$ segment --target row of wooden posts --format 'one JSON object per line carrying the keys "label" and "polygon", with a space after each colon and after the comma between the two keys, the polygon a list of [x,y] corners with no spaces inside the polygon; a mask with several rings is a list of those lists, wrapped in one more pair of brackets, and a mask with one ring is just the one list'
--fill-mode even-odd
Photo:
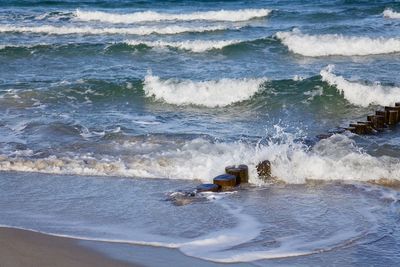
{"label": "row of wooden posts", "polygon": [[344,128],[349,131],[360,135],[367,134],[371,134],[377,132],[383,131],[386,127],[394,126],[400,122],[400,102],[396,102],[394,106],[384,106],[384,110],[380,110],[376,111],[374,115],[367,116],[367,121],[360,121],[356,123],[351,123],[348,128]]}
{"label": "row of wooden posts", "polygon": [[[249,179],[248,166],[243,164],[236,166],[229,166],[225,167],[225,174],[222,174],[215,177],[212,184],[201,184],[196,188],[196,192],[204,192],[209,191],[214,192],[225,191],[230,190],[242,184],[247,184]],[[266,160],[259,163],[256,168],[258,173],[259,177],[263,178],[267,178],[271,176],[271,166],[270,161]]]}
{"label": "row of wooden posts", "polygon": [[[396,102],[394,106],[385,106],[383,110],[376,111],[374,115],[368,115],[366,121],[359,121],[356,123],[351,123],[348,128],[343,129],[361,135],[366,134],[370,134],[383,131],[385,128],[394,126],[400,122],[400,102]],[[230,190],[242,184],[248,183],[249,176],[248,171],[248,165],[239,165],[237,166],[227,166],[225,169],[225,173],[215,177],[212,184],[211,183],[199,185],[196,189],[196,192],[204,192],[208,191],[215,192]],[[265,179],[271,178],[271,166],[270,161],[266,160],[261,162],[256,166],[257,172],[259,177]],[[320,135],[324,138],[330,135]]]}

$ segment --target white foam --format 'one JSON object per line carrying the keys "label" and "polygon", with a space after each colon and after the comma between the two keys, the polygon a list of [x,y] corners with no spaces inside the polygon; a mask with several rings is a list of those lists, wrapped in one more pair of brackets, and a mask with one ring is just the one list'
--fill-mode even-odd
{"label": "white foam", "polygon": [[176,34],[188,32],[203,32],[210,31],[225,30],[230,29],[228,26],[224,25],[207,26],[195,27],[187,27],[174,25],[162,27],[141,26],[126,28],[118,28],[114,27],[104,28],[83,27],[63,26],[53,26],[51,25],[35,26],[30,27],[26,26],[0,25],[0,32],[7,32],[30,33],[38,33],[58,35],[79,34],[95,35],[110,34],[124,34],[139,35],[162,34]]}
{"label": "white foam", "polygon": [[314,100],[314,98],[318,96],[322,96],[324,92],[322,87],[316,85],[315,90],[313,90],[307,91],[303,93],[304,95],[309,96],[306,100],[302,101],[304,103],[309,103],[309,102]]}
{"label": "white foam", "polygon": [[[212,178],[224,172],[224,166],[236,164],[245,164],[249,166],[249,181],[254,184],[260,184],[264,183],[257,178],[256,165],[260,162],[267,159],[271,161],[272,167],[272,175],[288,183],[304,183],[307,179],[320,180],[340,180],[359,181],[378,180],[382,178],[399,180],[400,174],[400,160],[386,156],[374,157],[365,153],[357,147],[353,140],[343,135],[334,135],[330,138],[319,141],[312,149],[302,144],[293,142],[297,137],[284,133],[281,128],[277,127],[277,132],[266,145],[253,145],[240,142],[234,143],[213,143],[207,140],[200,138],[189,141],[174,143],[169,143],[165,146],[155,143],[146,142],[141,144],[136,142],[132,144],[134,148],[129,155],[121,155],[117,157],[102,155],[95,156],[91,154],[73,155],[72,152],[62,157],[52,156],[39,159],[35,158],[0,156],[0,171],[18,171],[63,174],[114,176],[181,179],[200,180],[204,182],[211,182]],[[112,146],[117,150],[122,148],[120,144],[116,143]],[[141,150],[146,153],[137,153]]]}
{"label": "white foam", "polygon": [[276,36],[290,51],[300,55],[312,57],[341,55],[342,56],[360,56],[380,54],[384,54],[400,52],[400,38],[374,38],[366,37],[346,36],[339,34],[313,35],[304,34],[297,30],[289,32],[278,32]]}
{"label": "white foam", "polygon": [[257,237],[262,232],[261,224],[253,217],[243,213],[240,208],[234,209],[226,204],[221,204],[225,210],[232,214],[237,219],[237,223],[234,228],[217,231],[185,243],[181,245],[179,249],[185,254],[191,256],[215,261],[226,262],[236,262],[234,261],[228,261],[220,258],[226,256],[226,250],[238,245],[246,243]]}
{"label": "white foam", "polygon": [[237,40],[199,40],[174,42],[160,41],[162,40],[156,41],[152,41],[130,40],[126,40],[125,43],[132,46],[145,45],[150,47],[161,48],[169,47],[196,52],[196,53],[203,52],[215,49],[221,49],[227,46],[240,43],[243,41]]}
{"label": "white foam", "polygon": [[303,81],[305,78],[302,76],[298,75],[294,75],[292,79],[294,81]]}
{"label": "white foam", "polygon": [[394,105],[394,103],[400,100],[400,87],[395,87],[383,86],[377,83],[372,85],[367,85],[355,82],[347,81],[344,77],[333,74],[334,65],[330,65],[329,66],[321,70],[320,75],[322,76],[322,80],[335,87],[340,91],[347,100],[356,105],[365,106],[365,107],[371,104],[375,104],[384,106],[387,105]]}
{"label": "white foam", "polygon": [[174,79],[162,80],[159,77],[148,74],[145,78],[143,88],[147,97],[154,96],[157,100],[162,100],[168,103],[178,105],[197,105],[211,107],[226,106],[238,102],[250,99],[253,95],[261,89],[263,84],[266,80],[265,78],[249,79],[227,79],[204,81],[197,82],[189,80],[178,80]]}
{"label": "white foam", "polygon": [[241,21],[245,21],[256,18],[266,17],[272,11],[268,9],[242,9],[238,10],[227,10],[209,11],[189,13],[182,13],[176,14],[151,11],[137,12],[125,14],[103,12],[101,11],[88,11],[76,10],[75,15],[78,20],[85,21],[92,21],[92,20],[110,23],[132,23],[158,21],[169,21],[173,20],[186,21],[200,20],[213,21],[229,21],[234,22]]}
{"label": "white foam", "polygon": [[384,10],[383,15],[385,18],[396,19],[400,19],[400,13],[393,10],[393,9],[388,8]]}

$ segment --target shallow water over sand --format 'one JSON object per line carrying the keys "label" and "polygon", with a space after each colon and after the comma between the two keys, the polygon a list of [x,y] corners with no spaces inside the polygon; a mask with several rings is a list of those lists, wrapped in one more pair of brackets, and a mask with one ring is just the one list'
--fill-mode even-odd
{"label": "shallow water over sand", "polygon": [[180,207],[168,200],[172,191],[192,189],[198,183],[182,180],[154,179],[133,179],[98,177],[55,176],[34,174],[1,173],[1,205],[0,224],[7,225],[59,235],[70,236],[86,240],[99,240],[179,249],[185,255],[220,263],[251,262],[263,264],[277,264],[329,263],[377,264],[394,265],[399,262],[398,251],[400,237],[398,233],[399,207],[399,191],[367,184],[323,183],[300,185],[277,185],[266,187],[248,187],[229,193],[215,193],[194,197],[195,202]]}

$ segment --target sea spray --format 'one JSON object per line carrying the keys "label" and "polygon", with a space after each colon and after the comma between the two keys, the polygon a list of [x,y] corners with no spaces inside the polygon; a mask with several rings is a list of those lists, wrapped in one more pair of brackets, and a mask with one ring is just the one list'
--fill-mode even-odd
{"label": "sea spray", "polygon": [[264,184],[258,177],[256,171],[256,165],[260,162],[267,159],[271,162],[272,175],[278,179],[292,184],[305,183],[307,179],[328,181],[333,180],[366,181],[383,178],[396,180],[400,175],[400,160],[389,156],[374,157],[366,153],[356,145],[354,141],[345,135],[337,134],[320,141],[311,147],[294,140],[299,139],[294,135],[286,133],[282,127],[275,126],[275,132],[263,142],[256,144],[241,142],[228,143],[224,142],[213,142],[201,137],[173,144],[154,143],[155,139],[141,146],[146,147],[145,154],[136,152],[137,148],[137,142],[112,143],[115,150],[132,147],[131,154],[115,156],[107,154],[98,154],[69,152],[59,156],[54,155],[44,158],[37,158],[28,156],[8,155],[0,155],[0,171],[14,171],[62,174],[113,176],[155,178],[186,179],[210,182],[212,178],[224,172],[224,166],[242,163],[249,166],[249,182],[253,184]]}

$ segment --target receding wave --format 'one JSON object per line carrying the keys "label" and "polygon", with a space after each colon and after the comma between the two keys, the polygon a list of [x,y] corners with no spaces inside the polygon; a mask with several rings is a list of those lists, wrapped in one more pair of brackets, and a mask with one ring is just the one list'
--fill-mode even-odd
{"label": "receding wave", "polygon": [[383,15],[385,18],[396,19],[400,19],[400,13],[393,10],[393,9],[388,8],[384,10]]}
{"label": "receding wave", "polygon": [[133,46],[145,45],[149,47],[163,48],[168,47],[179,49],[186,50],[198,53],[216,49],[221,49],[228,46],[241,43],[243,41],[237,40],[200,40],[186,41],[174,42],[160,41],[162,40],[156,41],[149,41],[133,40],[129,40],[124,42],[127,44]]}
{"label": "receding wave", "polygon": [[177,34],[189,32],[205,32],[210,31],[227,30],[231,28],[224,25],[209,26],[195,27],[174,26],[160,27],[141,26],[129,28],[117,28],[113,27],[107,28],[79,27],[60,26],[60,27],[50,25],[36,26],[30,27],[26,26],[22,26],[2,25],[0,28],[0,32],[34,33],[39,33],[57,35],[80,34],[92,35],[113,34],[124,34],[139,35],[162,34]]}
{"label": "receding wave", "polygon": [[158,77],[149,74],[145,78],[143,88],[147,97],[154,97],[158,100],[162,100],[168,103],[178,105],[196,105],[210,107],[226,106],[238,102],[250,99],[253,95],[261,89],[263,84],[266,80],[265,78],[245,79],[228,79],[226,78],[218,80],[203,81],[197,82],[189,80],[179,80],[173,79],[163,80]]}
{"label": "receding wave", "polygon": [[400,38],[377,38],[348,36],[344,36],[340,34],[312,35],[304,34],[298,31],[293,31],[291,32],[278,32],[276,36],[290,51],[300,55],[312,57],[341,55],[342,56],[362,56],[380,54],[384,54],[400,52]]}
{"label": "receding wave", "polygon": [[225,10],[211,11],[197,12],[182,14],[165,13],[152,11],[137,12],[126,14],[111,13],[99,11],[88,11],[76,10],[75,15],[78,20],[85,21],[93,21],[91,20],[113,23],[134,23],[141,22],[177,20],[184,21],[202,20],[211,21],[229,21],[233,22],[238,21],[245,21],[256,18],[266,17],[272,11],[268,9],[241,9],[239,10]]}
{"label": "receding wave", "polygon": [[394,105],[395,102],[399,100],[400,94],[400,87],[393,87],[383,86],[379,84],[369,85],[353,82],[348,81],[341,76],[338,76],[333,73],[334,65],[329,65],[329,66],[321,70],[320,75],[322,76],[322,80],[328,83],[329,85],[334,86],[340,91],[347,100],[356,105],[367,106],[371,104],[386,105]]}

